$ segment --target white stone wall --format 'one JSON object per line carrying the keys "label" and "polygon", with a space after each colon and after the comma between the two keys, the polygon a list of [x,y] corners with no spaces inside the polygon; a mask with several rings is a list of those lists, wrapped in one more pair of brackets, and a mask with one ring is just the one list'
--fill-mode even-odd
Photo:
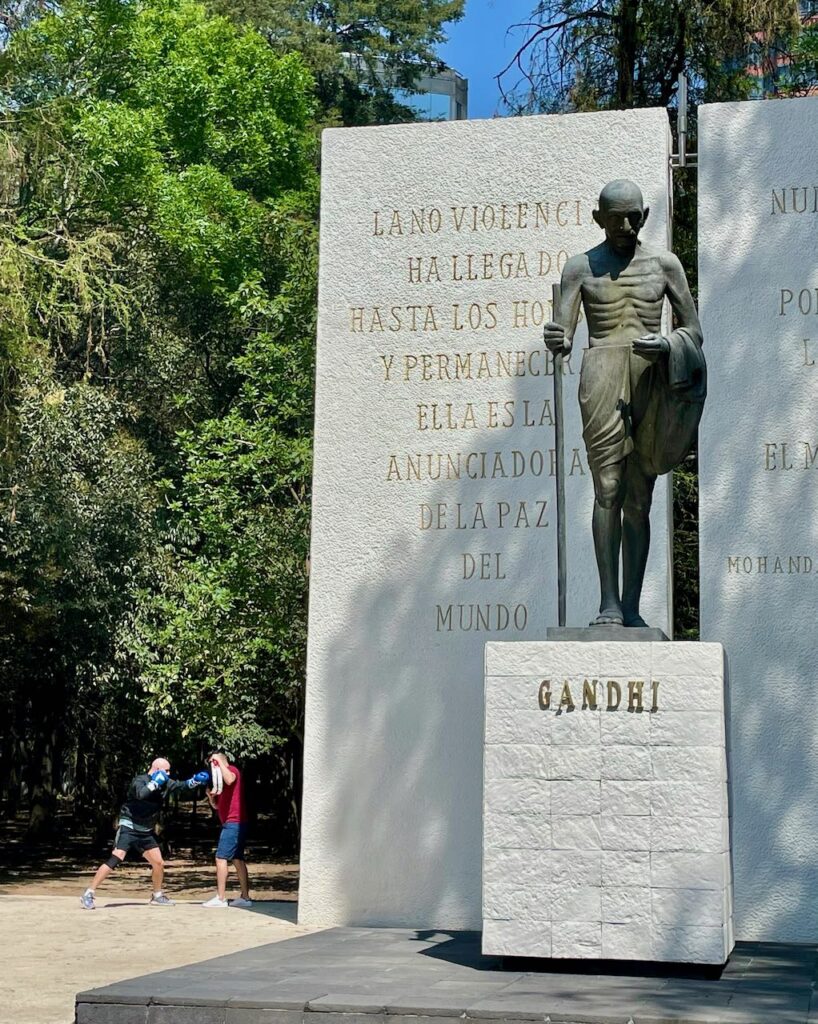
{"label": "white stone wall", "polygon": [[730,728],[737,938],[800,942],[818,942],[818,717],[814,710],[818,672],[815,643],[818,602],[818,458],[818,295],[818,98],[705,106],[699,112],[699,158],[700,306],[709,370],[709,391],[699,441],[702,639],[724,643],[731,672]]}
{"label": "white stone wall", "polygon": [[[652,211],[644,234],[647,245],[668,247],[668,131],[664,110],[640,111],[327,131],[323,143],[319,320],[300,918],[310,924],[359,923],[475,928],[480,923],[480,846],[483,646],[487,639],[538,639],[557,621],[551,378],[540,326],[550,315],[551,286],[567,256],[597,244],[602,235],[590,216],[602,185],[624,175],[640,183]],[[566,377],[570,624],[585,625],[598,608],[598,588],[590,532],[592,489],[581,435],[576,395],[578,372]],[[644,612],[651,624],[667,629],[667,480],[657,486]],[[448,473],[449,458],[464,465],[459,480]],[[423,480],[412,477],[408,456],[421,463]]]}
{"label": "white stone wall", "polygon": [[[729,823],[725,737],[723,650],[719,644],[673,643],[545,643],[490,643],[486,646],[483,874],[483,952],[496,955],[724,963],[732,946],[730,915]],[[541,695],[547,679],[550,699]],[[643,684],[639,703],[637,681]]]}

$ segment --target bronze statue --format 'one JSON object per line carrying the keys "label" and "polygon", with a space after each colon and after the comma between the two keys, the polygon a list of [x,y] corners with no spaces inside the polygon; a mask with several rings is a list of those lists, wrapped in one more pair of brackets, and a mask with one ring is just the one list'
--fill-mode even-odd
{"label": "bronze statue", "polygon": [[[650,541],[649,516],[656,476],[670,471],[684,459],[694,441],[706,393],[706,373],[698,315],[681,265],[674,253],[647,251],[637,238],[649,214],[638,186],[628,180],[616,180],[603,187],[593,219],[605,231],[605,241],[568,261],[562,273],[560,311],[544,329],[544,342],[553,354],[570,352],[581,306],[588,321],[589,347],[583,352],[579,390],[584,439],[594,483],[593,534],[601,591],[599,615],[591,625],[647,626],[638,611]],[[677,327],[666,337],[660,331],[665,296],[669,299]],[[622,593],[619,580],[620,549],[623,563]]]}

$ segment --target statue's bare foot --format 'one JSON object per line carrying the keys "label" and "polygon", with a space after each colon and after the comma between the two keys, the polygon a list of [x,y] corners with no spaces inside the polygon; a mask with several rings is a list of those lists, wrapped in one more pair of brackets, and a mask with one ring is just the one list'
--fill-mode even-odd
{"label": "statue's bare foot", "polygon": [[590,626],[611,625],[623,626],[623,613],[618,609],[615,608],[611,609],[603,609],[594,621],[590,622]]}
{"label": "statue's bare foot", "polygon": [[638,613],[630,615],[626,614],[624,620],[624,625],[629,628],[640,627],[649,628],[648,625],[642,617]]}

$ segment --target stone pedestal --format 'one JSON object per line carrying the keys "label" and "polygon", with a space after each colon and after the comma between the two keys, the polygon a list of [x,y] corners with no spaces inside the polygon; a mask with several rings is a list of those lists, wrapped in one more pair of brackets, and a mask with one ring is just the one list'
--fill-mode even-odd
{"label": "stone pedestal", "polygon": [[677,643],[531,642],[486,644],[483,851],[483,953],[508,956],[637,960],[717,964],[725,962],[733,946],[729,822],[724,715],[724,656],[721,644]]}

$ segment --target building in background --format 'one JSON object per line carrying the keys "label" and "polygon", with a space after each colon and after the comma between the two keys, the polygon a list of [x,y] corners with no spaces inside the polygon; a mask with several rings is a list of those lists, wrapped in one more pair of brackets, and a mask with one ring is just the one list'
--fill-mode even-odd
{"label": "building in background", "polygon": [[397,101],[415,111],[419,120],[428,121],[451,120],[463,120],[468,118],[468,81],[451,68],[443,67],[436,71],[431,71],[418,79],[415,89],[411,92],[396,90],[394,94]]}
{"label": "building in background", "polygon": [[[748,71],[754,81],[753,98],[773,98],[781,96],[801,96],[818,95],[818,83],[813,76],[804,77],[804,66],[793,60],[793,55],[789,48],[777,41],[771,42],[761,34],[757,38],[755,60],[748,67]],[[799,5],[803,26],[818,27],[818,0],[800,0]]]}

